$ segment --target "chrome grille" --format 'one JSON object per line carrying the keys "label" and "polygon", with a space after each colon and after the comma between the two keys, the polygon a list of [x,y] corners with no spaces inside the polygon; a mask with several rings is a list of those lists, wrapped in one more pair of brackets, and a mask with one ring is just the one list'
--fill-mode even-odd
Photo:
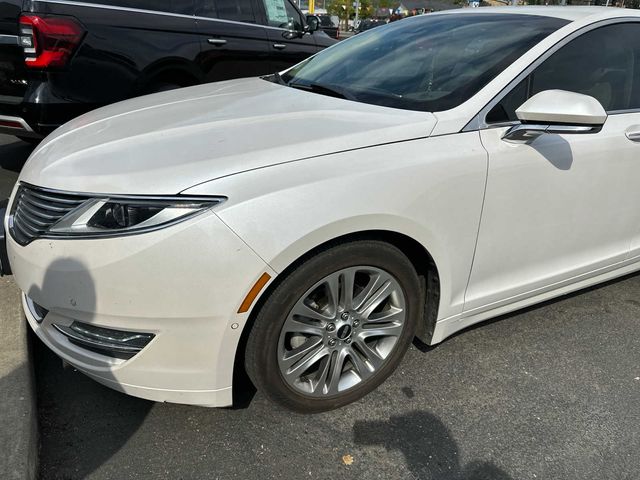
{"label": "chrome grille", "polygon": [[55,192],[31,186],[21,185],[18,190],[11,210],[10,231],[15,241],[22,245],[26,245],[45,234],[52,226],[69,213],[91,198],[84,196]]}

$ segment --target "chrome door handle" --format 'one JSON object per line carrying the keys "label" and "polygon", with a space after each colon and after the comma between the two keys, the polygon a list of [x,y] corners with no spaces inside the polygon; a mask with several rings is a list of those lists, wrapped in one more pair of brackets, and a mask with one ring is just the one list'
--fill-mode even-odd
{"label": "chrome door handle", "polygon": [[276,49],[282,50],[286,48],[286,44],[275,43],[274,45],[273,43],[273,47]]}
{"label": "chrome door handle", "polygon": [[637,130],[633,131],[627,131],[625,134],[627,138],[631,141],[636,142],[640,142],[640,130]]}
{"label": "chrome door handle", "polygon": [[209,44],[217,46],[222,46],[226,44],[227,44],[227,40],[215,38],[209,38],[208,41]]}

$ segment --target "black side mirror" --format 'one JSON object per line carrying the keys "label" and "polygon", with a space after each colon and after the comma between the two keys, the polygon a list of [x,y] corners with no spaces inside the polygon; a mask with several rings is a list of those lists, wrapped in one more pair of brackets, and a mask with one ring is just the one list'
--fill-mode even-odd
{"label": "black side mirror", "polygon": [[316,31],[320,29],[320,21],[317,16],[311,15],[307,15],[306,20],[307,18],[307,26],[306,30],[311,33]]}

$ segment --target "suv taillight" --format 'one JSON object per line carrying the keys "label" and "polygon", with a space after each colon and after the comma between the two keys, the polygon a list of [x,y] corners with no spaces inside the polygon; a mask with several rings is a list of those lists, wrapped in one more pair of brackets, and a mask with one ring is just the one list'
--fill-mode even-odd
{"label": "suv taillight", "polygon": [[74,19],[67,17],[49,17],[33,15],[21,15],[20,20],[20,43],[24,49],[26,65],[31,68],[58,68],[66,66],[69,60],[80,43],[85,33],[84,28]]}

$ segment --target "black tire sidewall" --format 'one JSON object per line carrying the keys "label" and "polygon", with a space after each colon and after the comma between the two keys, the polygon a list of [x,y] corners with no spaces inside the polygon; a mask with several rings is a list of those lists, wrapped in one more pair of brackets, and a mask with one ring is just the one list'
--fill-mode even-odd
{"label": "black tire sidewall", "polygon": [[[412,340],[423,309],[423,303],[418,276],[411,262],[398,248],[380,241],[360,241],[338,245],[321,252],[301,264],[287,275],[272,292],[258,313],[248,339],[245,359],[247,372],[257,388],[273,401],[294,411],[313,413],[334,409],[360,399],[380,385],[397,368]],[[301,394],[288,385],[282,377],[278,363],[278,344],[281,330],[288,314],[295,304],[312,286],[323,278],[345,268],[364,265],[379,268],[393,275],[399,283],[405,296],[406,317],[404,330],[386,363],[374,376],[351,390],[337,396],[319,399]]]}

